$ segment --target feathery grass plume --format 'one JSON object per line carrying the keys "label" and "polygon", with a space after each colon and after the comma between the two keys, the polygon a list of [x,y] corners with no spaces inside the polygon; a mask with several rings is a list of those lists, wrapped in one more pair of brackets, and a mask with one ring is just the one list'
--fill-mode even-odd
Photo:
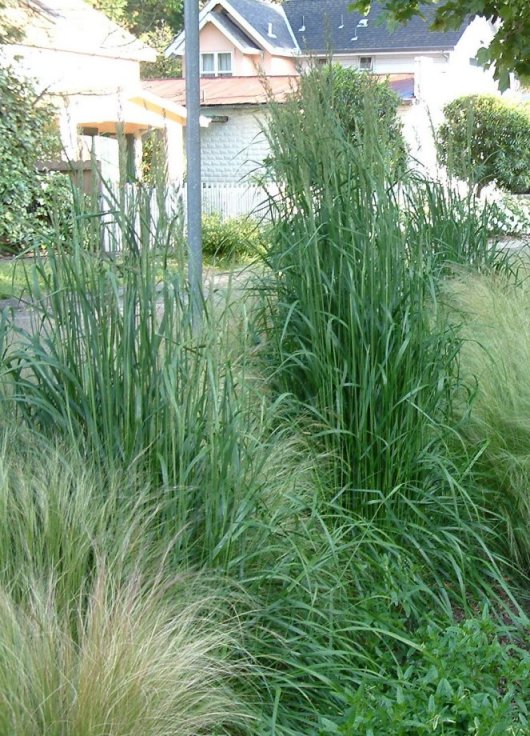
{"label": "feathery grass plume", "polygon": [[230,686],[237,672],[225,656],[234,646],[233,630],[220,622],[215,599],[201,599],[181,605],[155,589],[145,589],[140,579],[133,576],[126,584],[116,584],[102,566],[88,589],[88,604],[79,606],[73,600],[70,620],[77,620],[76,630],[58,608],[53,577],[47,584],[35,579],[24,602],[16,602],[5,588],[0,589],[0,673],[0,733],[15,736],[46,734],[50,736],[126,736],[133,733],[148,736],[193,736],[245,729],[249,714]]}
{"label": "feathery grass plume", "polygon": [[29,430],[17,427],[13,421],[8,421],[0,440],[0,585],[9,590],[15,602],[23,600],[32,581],[54,579],[54,604],[58,610],[67,611],[72,602],[77,600],[94,576],[96,559],[104,555],[108,567],[118,581],[140,565],[145,574],[151,574],[159,566],[164,547],[157,543],[153,522],[157,502],[140,479],[135,479],[133,475],[111,470],[102,471],[73,444],[46,439]]}
{"label": "feathery grass plume", "polygon": [[460,358],[460,373],[473,395],[470,408],[465,395],[455,405],[455,410],[461,419],[462,433],[471,454],[478,453],[473,474],[484,490],[484,501],[491,511],[502,515],[505,540],[515,558],[527,568],[530,562],[530,541],[528,532],[530,524],[530,396],[527,367],[530,363],[530,287],[523,262],[518,277],[492,272],[474,276],[467,273],[448,280],[444,289],[449,306],[461,328],[463,342]]}

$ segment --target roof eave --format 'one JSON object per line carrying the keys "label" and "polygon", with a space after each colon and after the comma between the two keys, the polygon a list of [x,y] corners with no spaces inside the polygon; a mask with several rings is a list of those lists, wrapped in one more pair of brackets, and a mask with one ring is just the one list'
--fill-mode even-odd
{"label": "roof eave", "polygon": [[[332,57],[339,56],[363,54],[382,54],[405,53],[447,53],[455,50],[455,46],[444,45],[437,47],[432,46],[428,47],[398,47],[394,48],[382,47],[360,47],[340,49],[332,52]],[[317,57],[320,58],[325,58],[330,56],[330,51],[321,49],[301,54],[305,58]]]}

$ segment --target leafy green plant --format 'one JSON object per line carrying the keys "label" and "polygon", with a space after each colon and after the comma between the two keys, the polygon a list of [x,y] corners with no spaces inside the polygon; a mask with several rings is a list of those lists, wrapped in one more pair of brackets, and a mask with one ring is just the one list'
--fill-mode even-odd
{"label": "leafy green plant", "polygon": [[444,108],[445,121],[438,130],[438,145],[440,162],[456,177],[469,181],[481,188],[491,182],[511,192],[520,193],[530,191],[530,116],[525,108],[489,95],[472,95],[456,99]]}
{"label": "leafy green plant", "polygon": [[[528,732],[530,689],[527,674],[530,665],[529,642],[525,633],[505,629],[485,614],[481,619],[466,619],[443,630],[433,627],[417,632],[415,638],[418,646],[411,648],[397,668],[395,678],[369,678],[348,699],[348,709],[339,724],[329,723],[320,733],[366,736],[416,736],[422,734],[493,736],[522,736]],[[523,636],[525,641],[508,637]]]}
{"label": "leafy green plant", "polygon": [[204,215],[202,222],[203,228],[203,250],[205,257],[217,261],[237,262],[238,260],[250,258],[254,259],[262,253],[266,240],[266,235],[263,227],[250,217],[229,218],[224,219],[218,214]]}

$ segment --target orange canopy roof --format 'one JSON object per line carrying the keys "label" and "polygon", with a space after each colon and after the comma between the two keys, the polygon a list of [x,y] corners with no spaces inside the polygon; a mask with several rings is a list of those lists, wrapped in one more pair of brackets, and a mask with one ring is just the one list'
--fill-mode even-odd
{"label": "orange canopy roof", "polygon": [[[265,104],[269,98],[269,93],[275,99],[280,101],[296,88],[298,76],[271,76],[264,78],[256,76],[243,76],[239,77],[204,77],[200,79],[201,104],[205,106],[240,104]],[[179,104],[185,104],[185,79],[165,79],[143,81],[144,89],[157,95]]]}
{"label": "orange canopy roof", "polygon": [[[271,98],[277,101],[281,101],[296,88],[299,76],[274,76],[262,77],[256,76],[224,77],[204,77],[200,79],[201,106],[220,106],[250,104],[264,104]],[[180,105],[185,105],[185,79],[170,79],[148,80],[143,82],[144,89],[150,92]],[[414,95],[414,73],[381,75],[381,79],[386,79],[390,85],[399,95],[403,102],[410,101]]]}

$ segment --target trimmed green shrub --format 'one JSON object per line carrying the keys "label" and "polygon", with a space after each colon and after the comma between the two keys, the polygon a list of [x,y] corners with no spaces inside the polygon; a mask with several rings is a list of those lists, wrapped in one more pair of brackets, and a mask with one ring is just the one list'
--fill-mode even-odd
{"label": "trimmed green shrub", "polygon": [[349,698],[349,707],[343,721],[337,724],[327,722],[320,734],[339,734],[343,736],[419,736],[423,734],[450,736],[525,736],[529,731],[530,682],[528,676],[530,660],[528,635],[518,646],[506,636],[508,632],[493,621],[487,614],[480,619],[469,619],[441,631],[430,626],[416,635],[417,646],[409,650],[404,660],[398,665],[395,678],[370,678]]}
{"label": "trimmed green shrub", "polygon": [[438,135],[439,160],[453,176],[469,181],[480,189],[491,181],[513,193],[523,193],[530,190],[530,115],[526,109],[490,95],[472,95],[459,98],[448,104],[444,109],[446,120],[439,128]]}
{"label": "trimmed green shrub", "polygon": [[206,257],[220,260],[235,261],[242,259],[255,257],[262,253],[265,245],[265,232],[256,221],[249,217],[243,217],[223,219],[218,213],[203,216],[203,252]]}

